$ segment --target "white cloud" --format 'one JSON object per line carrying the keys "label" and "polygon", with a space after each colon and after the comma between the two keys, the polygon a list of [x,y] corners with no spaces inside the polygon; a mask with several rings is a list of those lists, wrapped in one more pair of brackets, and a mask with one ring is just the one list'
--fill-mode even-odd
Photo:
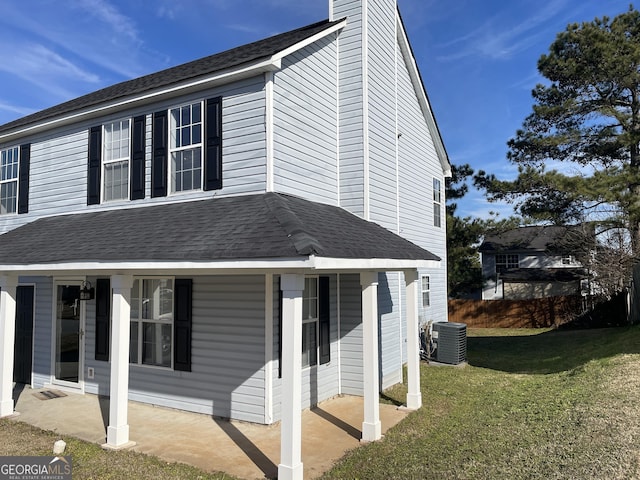
{"label": "white cloud", "polygon": [[74,96],[74,92],[70,91],[66,85],[80,83],[99,84],[100,78],[95,74],[87,71],[55,52],[40,44],[34,43],[16,45],[6,42],[0,42],[0,70],[8,73],[36,85],[41,89],[64,99]]}
{"label": "white cloud", "polygon": [[139,37],[134,20],[121,13],[112,3],[106,0],[76,0],[72,2],[51,2],[40,0],[36,6],[22,2],[11,2],[3,6],[0,25],[4,24],[1,33],[4,37],[11,36],[15,44],[24,39],[46,43],[48,49],[66,57],[71,53],[85,62],[108,70],[126,78],[138,76],[148,71],[144,66],[150,57],[143,51],[144,43]]}
{"label": "white cloud", "polygon": [[457,47],[455,53],[438,56],[439,61],[453,61],[472,56],[482,57],[497,60],[510,59],[520,52],[534,45],[547,35],[547,29],[556,27],[547,27],[549,20],[558,16],[560,12],[566,8],[567,0],[558,0],[554,2],[546,2],[541,9],[537,2],[531,6],[532,10],[537,13],[510,24],[505,10],[489,18],[477,28],[465,34],[439,45],[439,48],[446,49],[452,47]]}
{"label": "white cloud", "polygon": [[134,21],[121,13],[111,4],[106,0],[78,0],[78,6],[87,13],[95,17],[101,22],[105,24],[116,33],[127,37],[135,42],[139,42],[138,35]]}
{"label": "white cloud", "polygon": [[8,103],[4,102],[0,100],[0,111],[9,112],[13,114],[17,114],[20,116],[24,116],[34,112],[34,110],[29,108],[18,106]]}

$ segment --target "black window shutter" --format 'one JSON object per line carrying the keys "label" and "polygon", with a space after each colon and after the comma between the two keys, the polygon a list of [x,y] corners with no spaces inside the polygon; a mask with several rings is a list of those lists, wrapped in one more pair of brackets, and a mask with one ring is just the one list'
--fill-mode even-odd
{"label": "black window shutter", "polygon": [[110,316],[111,296],[110,279],[102,278],[96,281],[96,297],[95,352],[95,360],[105,361],[109,361],[110,331]]}
{"label": "black window shutter", "polygon": [[319,289],[318,293],[319,297],[318,311],[319,317],[319,336],[320,358],[320,364],[327,364],[330,360],[330,279],[326,276],[321,276],[319,279]]}
{"label": "black window shutter", "polygon": [[134,118],[133,123],[131,150],[131,166],[130,177],[131,183],[130,200],[145,199],[145,150],[146,144],[145,140],[146,130],[146,116],[142,115]]}
{"label": "black window shutter", "polygon": [[95,126],[90,129],[89,140],[88,169],[87,202],[88,205],[100,204],[101,161],[101,126]]}
{"label": "black window shutter", "polygon": [[30,144],[20,145],[19,173],[18,200],[18,214],[23,214],[28,213],[29,187],[30,156]]}
{"label": "black window shutter", "polygon": [[222,97],[217,97],[206,100],[206,114],[205,118],[206,136],[205,158],[204,179],[204,191],[222,189],[222,182]]}
{"label": "black window shutter", "polygon": [[153,152],[151,176],[152,185],[151,194],[152,197],[162,197],[167,195],[168,157],[168,131],[167,110],[155,112],[153,118],[153,125],[152,140]]}
{"label": "black window shutter", "polygon": [[192,279],[176,279],[174,287],[174,370],[181,371],[191,371],[191,348],[192,326]]}

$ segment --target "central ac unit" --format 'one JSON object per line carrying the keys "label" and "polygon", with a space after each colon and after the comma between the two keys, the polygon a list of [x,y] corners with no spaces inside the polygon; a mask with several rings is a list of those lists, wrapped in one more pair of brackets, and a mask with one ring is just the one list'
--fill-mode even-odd
{"label": "central ac unit", "polygon": [[466,324],[450,322],[437,322],[432,324],[432,336],[433,340],[436,345],[435,360],[442,363],[457,365],[466,361],[466,349],[467,345]]}

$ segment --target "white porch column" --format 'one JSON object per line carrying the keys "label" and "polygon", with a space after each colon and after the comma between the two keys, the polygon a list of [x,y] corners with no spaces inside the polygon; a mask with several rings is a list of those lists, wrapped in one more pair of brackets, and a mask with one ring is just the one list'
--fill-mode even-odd
{"label": "white porch column", "polygon": [[378,281],[378,272],[361,272],[360,277],[362,292],[363,339],[364,418],[362,428],[362,441],[375,441],[381,439],[381,425],[379,411],[379,366],[378,343],[378,297],[377,293]]}
{"label": "white porch column", "polygon": [[113,290],[112,307],[112,320],[110,354],[111,371],[110,382],[109,425],[107,429],[107,441],[106,446],[110,448],[123,448],[131,445],[129,438],[128,411],[128,399],[130,332],[130,305],[131,291],[133,284],[133,277],[129,275],[112,275],[111,280],[111,286]]}
{"label": "white porch column", "polygon": [[407,308],[406,313],[407,329],[407,363],[408,389],[406,403],[407,409],[419,409],[422,405],[422,396],[420,390],[420,371],[418,310],[419,276],[417,270],[404,271],[406,287],[406,296]]}
{"label": "white porch column", "polygon": [[282,396],[281,413],[281,459],[278,468],[278,480],[303,480],[303,465],[301,459],[301,374],[302,352],[302,296],[304,288],[304,275],[294,274],[284,274],[281,278],[282,302]]}
{"label": "white porch column", "polygon": [[18,278],[14,276],[0,276],[0,344],[1,348],[0,353],[0,417],[6,417],[14,414],[13,385],[14,353],[15,333],[16,303],[16,291]]}

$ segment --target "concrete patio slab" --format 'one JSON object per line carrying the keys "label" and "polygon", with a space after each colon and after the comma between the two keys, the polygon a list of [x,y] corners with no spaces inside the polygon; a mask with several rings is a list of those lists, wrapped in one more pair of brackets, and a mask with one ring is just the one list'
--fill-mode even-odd
{"label": "concrete patio slab", "polygon": [[[165,460],[190,464],[207,471],[222,471],[244,479],[276,478],[280,454],[280,423],[268,426],[220,419],[208,416],[129,401],[130,439],[136,443],[132,450],[157,456]],[[318,477],[332,466],[346,451],[359,446],[364,407],[362,397],[342,396],[320,403],[317,407],[302,413],[302,458],[306,479]],[[106,427],[108,420],[109,399],[95,395],[67,393],[67,395],[43,400],[34,395],[47,389],[36,390],[18,385],[15,390],[16,411],[20,413],[14,420],[28,423],[35,426],[102,445],[106,440]],[[408,413],[392,405],[380,405],[380,411],[383,433],[403,419]]]}

